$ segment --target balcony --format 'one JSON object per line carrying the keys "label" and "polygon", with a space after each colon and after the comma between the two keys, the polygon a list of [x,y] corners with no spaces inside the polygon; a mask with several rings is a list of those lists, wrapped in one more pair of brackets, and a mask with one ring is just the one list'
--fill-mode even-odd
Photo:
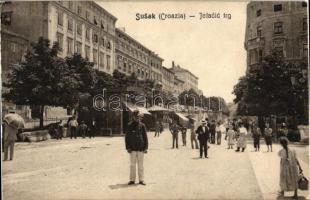
{"label": "balcony", "polygon": [[247,50],[250,46],[251,50],[252,48],[256,48],[264,46],[265,42],[265,41],[264,37],[254,37],[256,38],[249,39],[246,44]]}

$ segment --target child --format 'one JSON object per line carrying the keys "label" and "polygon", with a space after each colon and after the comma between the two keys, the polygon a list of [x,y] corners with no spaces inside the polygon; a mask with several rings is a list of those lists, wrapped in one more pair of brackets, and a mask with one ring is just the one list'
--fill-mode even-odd
{"label": "child", "polygon": [[226,134],[227,141],[228,147],[228,149],[233,149],[235,134],[235,132],[233,128],[233,125],[230,124],[228,128],[228,130]]}

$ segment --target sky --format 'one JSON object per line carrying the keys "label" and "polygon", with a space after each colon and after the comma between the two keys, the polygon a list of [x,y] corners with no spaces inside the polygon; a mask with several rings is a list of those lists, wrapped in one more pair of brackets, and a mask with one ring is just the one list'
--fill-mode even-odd
{"label": "sky", "polygon": [[[96,2],[117,18],[116,27],[125,27],[125,32],[156,53],[164,59],[163,66],[170,68],[172,61],[189,70],[199,78],[198,84],[198,88],[202,90],[205,96],[219,96],[224,98],[226,102],[232,102],[234,97],[232,93],[233,87],[238,81],[239,77],[245,74],[246,66],[246,53],[244,46],[246,15],[246,6],[247,2],[243,1],[228,2],[222,1],[98,1]],[[160,13],[170,14],[185,13],[186,19],[173,19],[159,20]],[[148,13],[154,13],[157,19],[143,19],[137,20],[137,13],[143,14]],[[200,13],[209,14],[219,14],[221,18],[206,18],[200,19]],[[224,13],[231,15],[231,19],[224,18]],[[193,14],[196,17],[188,17]]]}

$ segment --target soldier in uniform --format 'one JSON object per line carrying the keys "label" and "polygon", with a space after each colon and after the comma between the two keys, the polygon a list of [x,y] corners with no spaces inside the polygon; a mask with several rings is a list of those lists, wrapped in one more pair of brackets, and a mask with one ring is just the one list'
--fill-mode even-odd
{"label": "soldier in uniform", "polygon": [[127,151],[130,155],[130,180],[128,184],[128,185],[132,185],[135,184],[136,174],[136,165],[138,165],[139,184],[144,185],[145,185],[144,178],[144,168],[143,166],[144,154],[147,153],[148,145],[148,139],[145,125],[141,122],[143,115],[138,112],[134,112],[133,120],[128,125],[128,127],[125,138],[126,149]]}

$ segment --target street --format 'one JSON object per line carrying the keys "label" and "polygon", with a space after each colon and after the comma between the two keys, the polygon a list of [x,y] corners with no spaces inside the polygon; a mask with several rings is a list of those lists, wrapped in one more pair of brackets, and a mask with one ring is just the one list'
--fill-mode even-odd
{"label": "street", "polygon": [[[155,139],[153,132],[148,133],[149,143],[149,149],[144,161],[146,187],[138,184],[128,187],[129,175],[129,156],[125,150],[124,137],[100,137],[92,139],[86,138],[71,139],[67,138],[60,141],[53,140],[37,143],[16,143],[14,161],[3,162],[3,195],[5,200],[21,199],[25,200],[36,199],[239,199],[277,199],[277,192],[279,188],[279,164],[280,160],[277,154],[281,147],[275,143],[273,153],[267,153],[265,143],[261,140],[261,152],[253,152],[252,141],[248,141],[248,145],[245,153],[238,153],[227,149],[226,142],[222,138],[222,145],[210,145],[209,154],[209,159],[200,159],[198,150],[192,150],[190,144],[190,136],[187,132],[187,147],[182,146],[181,136],[179,139],[179,149],[171,149],[171,134],[167,130]],[[309,180],[309,153],[307,145],[290,145],[297,153],[305,174]],[[307,192],[299,191],[300,200],[309,197]],[[289,199],[294,193],[285,193],[285,199]]]}

